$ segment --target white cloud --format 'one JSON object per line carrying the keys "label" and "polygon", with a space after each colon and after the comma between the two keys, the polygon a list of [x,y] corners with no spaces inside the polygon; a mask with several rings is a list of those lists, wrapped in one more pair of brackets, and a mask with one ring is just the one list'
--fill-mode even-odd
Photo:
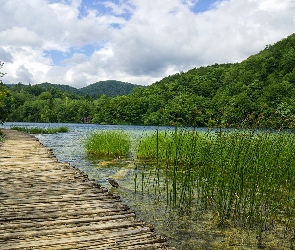
{"label": "white cloud", "polygon": [[0,32],[0,44],[2,45],[6,45],[8,44],[12,46],[29,46],[34,48],[36,47],[40,47],[42,43],[41,39],[38,36],[35,32],[29,30],[25,27],[13,27],[13,28]]}
{"label": "white cloud", "polygon": [[88,59],[86,55],[84,54],[78,53],[74,53],[76,54],[73,54],[72,58],[63,60],[61,63],[62,66],[71,65],[75,65],[82,64],[88,61]]}
{"label": "white cloud", "polygon": [[28,68],[27,69],[24,65],[20,65],[22,66],[18,67],[16,74],[17,77],[23,79],[24,79],[25,82],[29,82],[29,83],[33,81],[33,76],[30,72]]}
{"label": "white cloud", "polygon": [[[49,2],[45,0],[0,0],[1,11],[0,20],[0,60],[5,62],[3,71],[7,72],[2,81],[7,82],[39,83],[47,81],[54,83],[67,84],[77,87],[81,87],[100,80],[115,79],[143,85],[150,84],[170,74],[205,65],[240,61],[263,49],[266,44],[271,44],[289,35],[295,31],[295,2],[291,0],[218,0],[206,12],[192,13],[191,7],[198,4],[198,0],[156,0],[152,3],[145,0],[138,0],[102,1],[108,12],[103,13],[101,9],[94,9],[90,6],[85,7],[83,0],[59,1]],[[61,64],[53,65],[54,60],[47,57],[51,50],[63,52],[70,56],[61,59]],[[91,52],[87,51],[87,46],[94,48]],[[87,11],[81,15],[82,9]],[[67,53],[73,51],[77,53]]]}
{"label": "white cloud", "polygon": [[122,3],[122,2],[118,4],[116,4],[110,1],[106,1],[104,4],[104,5],[112,10],[112,13],[118,16],[119,14],[119,16],[127,13],[132,12],[132,10],[133,10],[131,6],[125,3]]}
{"label": "white cloud", "polygon": [[8,62],[12,62],[13,58],[11,54],[11,53],[0,47],[0,59],[3,61]]}

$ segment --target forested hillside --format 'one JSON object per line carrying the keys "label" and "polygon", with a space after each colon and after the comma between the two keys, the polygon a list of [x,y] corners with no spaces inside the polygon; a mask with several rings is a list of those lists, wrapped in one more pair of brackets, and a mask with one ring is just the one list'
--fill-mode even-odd
{"label": "forested hillside", "polygon": [[[102,95],[98,98],[92,96],[78,95],[67,90],[63,90],[53,87],[42,93],[35,91],[35,85],[27,89],[22,89],[17,86],[11,89],[14,102],[9,120],[14,121],[53,122],[80,122],[82,118],[87,118],[86,122],[114,124],[178,125],[193,126],[255,127],[262,128],[295,128],[295,34],[293,34],[273,45],[267,45],[263,50],[240,63],[230,64],[217,64],[205,67],[195,68],[188,71],[168,76],[146,88],[140,87],[134,88],[132,94],[113,97]],[[86,87],[92,92],[96,85]]]}
{"label": "forested hillside", "polygon": [[104,94],[109,97],[112,97],[131,94],[134,88],[141,86],[125,82],[118,81],[112,80],[108,80],[106,81],[100,81],[79,89],[69,86],[70,85],[52,84],[47,82],[39,84],[33,85],[35,86],[20,84],[22,83],[16,84],[10,84],[6,85],[14,91],[16,86],[18,90],[23,87],[24,91],[37,93],[39,94],[46,91],[50,91],[51,88],[72,94],[78,95],[82,95],[95,97],[99,97]]}
{"label": "forested hillside", "polygon": [[104,94],[105,95],[109,97],[113,97],[125,95],[132,93],[133,89],[137,87],[140,87],[140,85],[131,84],[131,83],[124,82],[113,80],[108,80],[106,81],[102,81],[94,83],[80,89],[78,93],[95,97],[99,97]]}
{"label": "forested hillside", "polygon": [[95,122],[120,122],[161,125],[169,125],[210,126],[241,127],[258,127],[295,128],[295,122],[295,44],[295,33],[287,38],[280,41],[273,45],[268,45],[259,53],[250,57],[241,63],[216,65],[192,69],[187,72],[183,72],[167,77],[145,89],[138,89],[131,95],[127,97],[119,97],[99,105],[98,111],[95,115]]}
{"label": "forested hillside", "polygon": [[[6,74],[1,71],[3,64],[0,60],[0,124],[1,124],[6,120],[7,120],[9,113],[11,109],[12,101],[12,97],[10,92],[7,87],[3,84],[1,78]],[[1,135],[0,138],[1,140]]]}

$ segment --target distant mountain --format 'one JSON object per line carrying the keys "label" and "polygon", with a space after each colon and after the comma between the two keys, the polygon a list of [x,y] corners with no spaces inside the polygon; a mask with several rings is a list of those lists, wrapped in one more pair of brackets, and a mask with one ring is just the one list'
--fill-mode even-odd
{"label": "distant mountain", "polygon": [[46,89],[47,90],[51,89],[52,87],[59,90],[75,94],[80,94],[78,89],[68,85],[56,84],[54,84],[46,82],[44,83],[38,84],[36,85]]}
{"label": "distant mountain", "polygon": [[70,94],[80,94],[78,89],[75,88],[68,85],[54,84],[46,82],[44,83],[33,85],[30,84],[28,85],[20,83],[16,84],[4,84],[13,91],[15,92],[19,92],[20,90],[24,90],[36,96],[37,96],[43,92],[49,91],[49,90],[53,88],[54,89],[59,90],[63,92],[66,92]]}
{"label": "distant mountain", "polygon": [[132,84],[130,83],[113,80],[108,80],[106,81],[100,81],[89,85],[80,89],[79,88],[79,93],[85,95],[87,94],[91,96],[99,96],[103,94],[104,94],[109,97],[112,97],[126,95],[132,93],[133,89],[138,87],[142,87],[144,86]]}
{"label": "distant mountain", "polygon": [[109,97],[113,97],[125,95],[132,93],[133,89],[138,87],[142,87],[144,86],[113,80],[108,80],[104,81],[101,81],[94,83],[82,88],[78,89],[74,87],[67,85],[58,84],[54,84],[46,82],[40,84],[32,85],[25,85],[20,83],[18,84],[4,84],[11,89],[16,88],[31,88],[34,95],[38,95],[43,92],[50,90],[52,88],[65,92],[72,94],[79,95],[88,95],[92,97],[98,97],[104,94]]}

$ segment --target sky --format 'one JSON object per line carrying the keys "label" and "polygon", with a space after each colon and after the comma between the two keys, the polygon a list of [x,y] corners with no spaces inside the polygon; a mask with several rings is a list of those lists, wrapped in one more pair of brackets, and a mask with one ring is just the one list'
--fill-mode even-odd
{"label": "sky", "polygon": [[274,43],[290,35],[295,32],[295,0],[8,0],[0,0],[0,61],[4,64],[1,72],[7,73],[1,80],[6,83],[38,84],[44,82],[69,85],[78,88],[83,87],[98,81],[109,80],[115,80],[142,85],[150,85],[166,76],[197,67],[221,63],[229,63],[240,62],[264,49],[266,45]]}

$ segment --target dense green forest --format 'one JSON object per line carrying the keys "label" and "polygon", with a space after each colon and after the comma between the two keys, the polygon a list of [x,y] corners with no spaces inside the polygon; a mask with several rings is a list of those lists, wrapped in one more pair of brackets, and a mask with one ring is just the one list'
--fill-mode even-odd
{"label": "dense green forest", "polygon": [[[267,45],[263,50],[240,63],[228,64],[218,64],[192,69],[187,72],[181,72],[164,78],[148,87],[136,87],[131,89],[128,94],[123,93],[114,95],[104,92],[108,89],[119,90],[124,89],[114,86],[112,81],[104,83],[103,91],[95,95],[89,95],[99,88],[96,84],[84,87],[91,92],[76,92],[69,86],[64,89],[60,86],[50,85],[46,88],[38,85],[29,86],[21,84],[10,86],[9,92],[14,102],[7,102],[6,108],[10,109],[7,121],[54,122],[88,122],[104,124],[166,125],[223,127],[284,128],[295,128],[295,33],[273,45]],[[1,94],[0,96],[0,109],[1,107]],[[4,91],[0,89],[0,94]]]}
{"label": "dense green forest", "polygon": [[[133,89],[141,85],[130,84],[132,83],[123,82],[114,80],[108,80],[106,81],[101,81],[94,83],[82,88],[78,89],[68,85],[52,84],[47,82],[35,85],[34,84],[34,88],[35,93],[41,93],[46,91],[50,91],[51,88],[54,88],[58,90],[72,94],[90,96],[95,97],[99,97],[104,94],[109,97],[114,97],[123,95],[127,95],[132,93]],[[13,90],[18,85],[18,90],[22,84],[20,83],[18,84],[9,84],[5,85]],[[23,88],[27,88],[24,85]]]}
{"label": "dense green forest", "polygon": [[[12,97],[10,92],[7,87],[3,84],[1,78],[6,74],[2,72],[1,73],[2,66],[3,68],[3,64],[0,60],[0,123],[2,123],[6,120],[7,120],[9,113],[11,109],[12,103]],[[1,140],[1,135],[0,138]]]}
{"label": "dense green forest", "polygon": [[94,97],[99,97],[104,94],[108,97],[113,97],[131,94],[134,88],[139,87],[141,86],[125,82],[122,82],[114,80],[108,80],[106,81],[102,81],[94,83],[80,89],[79,88],[79,93],[83,95],[88,95]]}

